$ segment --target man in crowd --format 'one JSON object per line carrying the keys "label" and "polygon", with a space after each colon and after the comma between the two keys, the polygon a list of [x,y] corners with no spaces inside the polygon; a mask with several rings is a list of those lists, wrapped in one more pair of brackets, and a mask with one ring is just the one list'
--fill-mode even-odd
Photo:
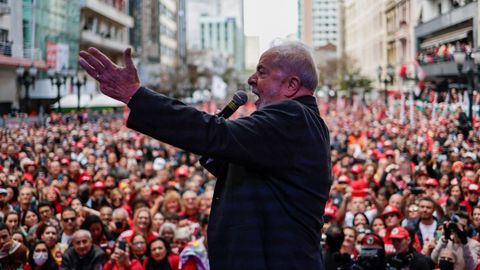
{"label": "man in crowd", "polygon": [[391,231],[390,238],[396,251],[395,253],[387,256],[387,264],[394,269],[426,270],[434,269],[433,261],[428,257],[423,255],[416,251],[413,247],[413,243],[412,238],[410,232],[406,229],[402,227],[396,227]]}
{"label": "man in crowd", "polygon": [[91,235],[89,231],[83,230],[78,230],[73,234],[72,241],[72,246],[69,248],[67,250],[63,256],[61,265],[60,269],[63,270],[101,270],[105,261],[106,257],[105,252],[100,248],[93,244]]}
{"label": "man in crowd", "polygon": [[6,270],[16,270],[20,268],[25,264],[27,256],[27,248],[22,244],[12,239],[11,234],[7,227],[4,223],[0,223],[0,268]]}
{"label": "man in crowd", "polygon": [[64,209],[63,210],[61,214],[61,223],[63,228],[63,232],[61,235],[61,241],[59,241],[63,244],[70,245],[73,235],[77,228],[76,223],[77,215],[74,209],[73,209],[69,207]]}

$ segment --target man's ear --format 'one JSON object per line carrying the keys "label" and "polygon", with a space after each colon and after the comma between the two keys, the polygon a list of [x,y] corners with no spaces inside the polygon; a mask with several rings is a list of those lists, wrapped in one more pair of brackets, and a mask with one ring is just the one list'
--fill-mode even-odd
{"label": "man's ear", "polygon": [[298,76],[290,76],[289,78],[288,76],[286,97],[290,98],[296,95],[301,88],[301,84],[300,79]]}

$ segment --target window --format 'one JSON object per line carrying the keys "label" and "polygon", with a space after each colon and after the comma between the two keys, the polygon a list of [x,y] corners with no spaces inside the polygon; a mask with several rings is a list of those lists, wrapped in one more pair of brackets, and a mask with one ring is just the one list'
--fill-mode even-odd
{"label": "window", "polygon": [[8,40],[8,30],[2,29],[0,29],[0,42],[7,42]]}

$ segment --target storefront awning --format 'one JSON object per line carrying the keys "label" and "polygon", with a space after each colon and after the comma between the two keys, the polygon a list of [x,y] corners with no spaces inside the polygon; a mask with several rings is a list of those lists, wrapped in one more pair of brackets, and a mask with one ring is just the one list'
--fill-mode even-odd
{"label": "storefront awning", "polygon": [[442,34],[434,36],[430,38],[425,39],[420,45],[422,49],[452,42],[466,38],[469,32],[472,31],[473,27],[469,27],[463,28],[452,31]]}

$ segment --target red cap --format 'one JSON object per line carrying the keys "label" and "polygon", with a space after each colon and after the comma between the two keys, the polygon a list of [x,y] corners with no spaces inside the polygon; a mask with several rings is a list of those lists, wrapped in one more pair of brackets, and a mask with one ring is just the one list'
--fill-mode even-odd
{"label": "red cap", "polygon": [[388,205],[384,210],[381,216],[384,220],[386,216],[392,214],[392,213],[397,215],[400,218],[404,217],[403,216],[402,214],[397,208],[390,205]]}
{"label": "red cap", "polygon": [[346,175],[340,175],[338,178],[337,182],[340,184],[345,183],[345,184],[349,184],[350,182],[350,180],[348,176]]}
{"label": "red cap", "polygon": [[92,180],[91,176],[87,175],[83,175],[81,178],[81,182],[90,182]]}
{"label": "red cap", "polygon": [[164,188],[162,186],[158,185],[153,185],[151,188],[151,192],[154,193],[162,194],[164,190]]}
{"label": "red cap", "polygon": [[189,175],[189,171],[187,167],[183,166],[176,168],[175,175],[178,176],[187,176]]}
{"label": "red cap", "polygon": [[405,228],[401,227],[396,227],[391,231],[389,239],[399,239],[410,238],[410,233]]}
{"label": "red cap", "polygon": [[353,165],[351,169],[352,173],[356,173],[357,174],[363,172],[363,166],[360,164],[356,164],[354,165]]}
{"label": "red cap", "polygon": [[62,158],[60,162],[62,165],[69,165],[70,163],[69,159],[65,158]]}
{"label": "red cap", "polygon": [[479,193],[479,186],[476,184],[469,184],[468,189],[469,192],[472,192]]}
{"label": "red cap", "polygon": [[84,147],[83,143],[79,142],[78,141],[75,145],[76,149],[77,148],[83,149]]}
{"label": "red cap", "polygon": [[439,184],[437,180],[433,178],[429,178],[426,182],[425,185],[429,186],[433,186],[437,187]]}
{"label": "red cap", "polygon": [[390,156],[394,157],[392,156],[395,156],[395,152],[392,150],[387,150],[385,153],[386,158],[387,157]]}
{"label": "red cap", "polygon": [[351,196],[353,197],[357,197],[364,198],[367,196],[367,191],[366,193],[365,189],[356,189],[352,190]]}
{"label": "red cap", "polygon": [[95,182],[94,182],[92,187],[92,191],[96,189],[105,189],[106,187],[104,182],[102,181],[97,181]]}
{"label": "red cap", "polygon": [[362,246],[378,246],[378,248],[383,248],[384,246],[384,244],[381,238],[377,235],[372,233],[368,233],[362,238],[361,243]]}

